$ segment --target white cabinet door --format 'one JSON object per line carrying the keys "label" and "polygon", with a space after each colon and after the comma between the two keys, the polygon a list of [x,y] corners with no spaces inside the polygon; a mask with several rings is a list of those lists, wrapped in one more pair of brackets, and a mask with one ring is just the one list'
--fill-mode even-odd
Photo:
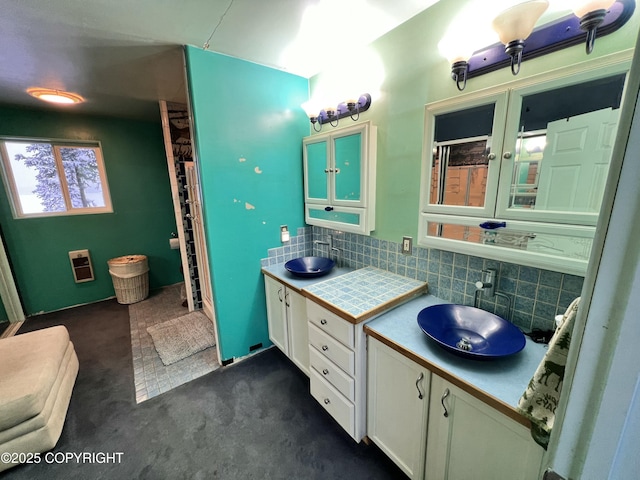
{"label": "white cabinet door", "polygon": [[529,429],[494,409],[438,376],[432,375],[425,475],[426,480],[494,480],[498,479],[527,480],[538,478],[543,453],[543,449],[532,440]]}
{"label": "white cabinet door", "polygon": [[269,336],[270,340],[284,353],[289,356],[288,333],[285,301],[285,287],[284,285],[265,275],[265,287]]}
{"label": "white cabinet door", "polygon": [[309,371],[308,326],[306,308],[306,302],[303,296],[265,274],[265,286],[269,339],[309,377]]}
{"label": "white cabinet door", "polygon": [[308,324],[306,310],[306,301],[303,296],[287,288],[285,296],[287,308],[287,312],[289,331],[289,356],[294,363],[309,377],[309,356],[308,333]]}
{"label": "white cabinet door", "polygon": [[423,479],[427,430],[428,396],[431,374],[425,369],[372,337],[368,337],[367,423],[367,436],[384,452],[412,479]]}

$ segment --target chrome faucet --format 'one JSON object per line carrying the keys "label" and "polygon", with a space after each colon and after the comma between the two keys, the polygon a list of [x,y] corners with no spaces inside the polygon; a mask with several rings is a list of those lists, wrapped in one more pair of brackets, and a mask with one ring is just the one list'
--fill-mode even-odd
{"label": "chrome faucet", "polygon": [[316,245],[322,245],[327,246],[327,254],[328,258],[333,259],[333,254],[335,253],[336,266],[341,267],[341,250],[333,246],[333,237],[330,233],[327,237],[327,241],[315,240],[313,243]]}
{"label": "chrome faucet", "polygon": [[491,298],[491,297],[498,296],[507,300],[508,304],[507,311],[510,318],[507,320],[511,321],[512,313],[512,298],[501,292],[497,291],[497,270],[489,268],[482,271],[483,276],[482,280],[475,282],[476,290],[474,300],[474,307],[479,308],[479,300],[480,295]]}

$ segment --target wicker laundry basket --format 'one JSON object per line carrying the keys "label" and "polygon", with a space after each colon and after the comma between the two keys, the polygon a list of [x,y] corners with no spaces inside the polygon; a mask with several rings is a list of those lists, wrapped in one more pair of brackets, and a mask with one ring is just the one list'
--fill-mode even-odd
{"label": "wicker laundry basket", "polygon": [[112,278],[117,300],[119,304],[132,304],[143,300],[148,297],[149,290],[148,267],[148,261],[146,255],[128,255],[108,260],[109,272]]}

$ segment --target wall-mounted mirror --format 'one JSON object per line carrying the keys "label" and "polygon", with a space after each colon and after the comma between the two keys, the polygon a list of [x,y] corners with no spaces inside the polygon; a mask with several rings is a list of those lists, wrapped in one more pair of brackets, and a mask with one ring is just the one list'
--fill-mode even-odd
{"label": "wall-mounted mirror", "polygon": [[[508,88],[498,87],[427,105],[425,111],[425,141],[423,151],[419,244],[537,266],[546,265],[551,269],[576,274],[584,274],[604,192],[630,60],[628,55],[590,68],[580,67],[513,82]],[[488,221],[501,226],[495,229],[480,227]]]}

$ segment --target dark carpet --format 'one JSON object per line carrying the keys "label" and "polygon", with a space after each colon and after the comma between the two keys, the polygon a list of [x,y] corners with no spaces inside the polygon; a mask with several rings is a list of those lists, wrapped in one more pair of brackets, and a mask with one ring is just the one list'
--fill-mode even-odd
{"label": "dark carpet", "polygon": [[[376,446],[357,444],[345,433],[309,394],[309,380],[278,349],[271,348],[246,360],[218,370],[140,404],[136,404],[135,398],[129,328],[128,307],[111,300],[28,319],[19,333],[61,324],[68,328],[80,361],[80,368],[62,435],[53,451],[56,462],[22,465],[4,472],[2,479],[288,479],[397,479],[406,477]],[[95,459],[103,459],[100,455],[119,453],[120,462],[95,463],[72,460],[64,461],[63,453],[96,452]]]}

